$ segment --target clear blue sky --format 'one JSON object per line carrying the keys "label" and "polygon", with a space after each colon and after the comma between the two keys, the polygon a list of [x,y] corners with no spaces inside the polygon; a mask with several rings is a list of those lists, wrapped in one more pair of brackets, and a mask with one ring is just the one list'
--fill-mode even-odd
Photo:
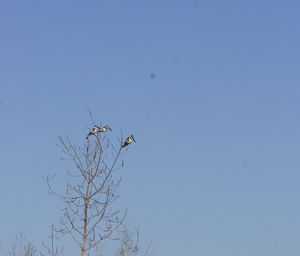
{"label": "clear blue sky", "polygon": [[[128,218],[132,224],[139,224],[143,241],[153,240],[152,255],[163,256],[201,255],[210,256],[276,256],[300,254],[300,100],[300,62],[299,1],[233,1],[198,0],[107,1],[34,1],[0,1],[0,154],[1,166],[0,189],[1,198],[0,243],[7,246],[17,232],[22,231],[37,244],[47,236],[51,223],[56,223],[61,205],[47,194],[41,174],[63,171],[70,166],[56,160],[62,155],[56,145],[56,135],[68,136],[77,143],[82,143],[89,123],[88,109],[92,108],[96,121],[110,123],[116,136],[122,128],[124,134],[133,133],[138,141],[128,151],[123,176],[121,203],[129,207]],[[75,248],[70,248],[67,255],[75,255]]]}

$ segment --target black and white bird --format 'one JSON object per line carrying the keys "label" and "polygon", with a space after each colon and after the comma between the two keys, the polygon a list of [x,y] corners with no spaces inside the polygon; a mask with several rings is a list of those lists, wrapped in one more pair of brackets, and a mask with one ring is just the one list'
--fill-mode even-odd
{"label": "black and white bird", "polygon": [[99,131],[99,130],[102,128],[96,125],[90,130],[91,131],[87,134],[86,138],[87,140],[89,136],[92,135],[96,135]]}
{"label": "black and white bird", "polygon": [[126,138],[122,146],[122,148],[126,147],[127,146],[133,142],[136,142],[134,137],[132,134]]}
{"label": "black and white bird", "polygon": [[98,127],[100,128],[99,131],[100,132],[107,132],[108,130],[112,131],[112,130],[109,125],[105,125],[102,127]]}

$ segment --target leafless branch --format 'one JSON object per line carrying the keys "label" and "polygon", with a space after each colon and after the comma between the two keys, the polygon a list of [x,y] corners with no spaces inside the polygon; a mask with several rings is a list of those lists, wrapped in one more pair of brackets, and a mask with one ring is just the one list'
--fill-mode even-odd
{"label": "leafless branch", "polygon": [[16,235],[15,240],[13,243],[11,243],[10,249],[8,253],[9,256],[35,256],[37,252],[36,248],[35,247],[32,242],[29,242],[23,233],[18,233],[20,234]]}
{"label": "leafless branch", "polygon": [[45,252],[40,252],[40,255],[43,256],[47,256],[45,255],[52,256],[63,256],[64,254],[64,249],[62,245],[60,246],[56,246],[55,243],[54,228],[52,224],[51,228],[51,232],[49,236],[48,237],[50,241],[50,245],[46,245],[43,241],[42,244],[43,247]]}

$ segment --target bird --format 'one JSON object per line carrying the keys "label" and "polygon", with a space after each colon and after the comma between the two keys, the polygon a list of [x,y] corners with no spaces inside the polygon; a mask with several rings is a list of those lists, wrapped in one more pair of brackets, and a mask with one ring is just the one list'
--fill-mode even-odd
{"label": "bird", "polygon": [[91,131],[87,134],[86,138],[87,140],[89,136],[92,135],[96,135],[96,133],[100,132],[101,127],[100,127],[96,125],[90,130]]}
{"label": "bird", "polygon": [[99,132],[105,132],[109,130],[112,131],[112,130],[109,125],[104,125],[103,127],[99,127]]}
{"label": "bird", "polygon": [[133,142],[136,142],[134,137],[132,134],[126,138],[122,146],[122,148],[126,147],[127,146]]}

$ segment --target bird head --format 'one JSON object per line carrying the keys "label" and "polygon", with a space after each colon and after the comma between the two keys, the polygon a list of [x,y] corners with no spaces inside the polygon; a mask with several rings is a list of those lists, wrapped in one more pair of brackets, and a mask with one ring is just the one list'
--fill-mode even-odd
{"label": "bird head", "polygon": [[130,136],[134,142],[136,142],[134,137],[131,133],[131,136]]}
{"label": "bird head", "polygon": [[112,131],[112,130],[109,125],[106,125],[102,128],[105,128],[111,131]]}

